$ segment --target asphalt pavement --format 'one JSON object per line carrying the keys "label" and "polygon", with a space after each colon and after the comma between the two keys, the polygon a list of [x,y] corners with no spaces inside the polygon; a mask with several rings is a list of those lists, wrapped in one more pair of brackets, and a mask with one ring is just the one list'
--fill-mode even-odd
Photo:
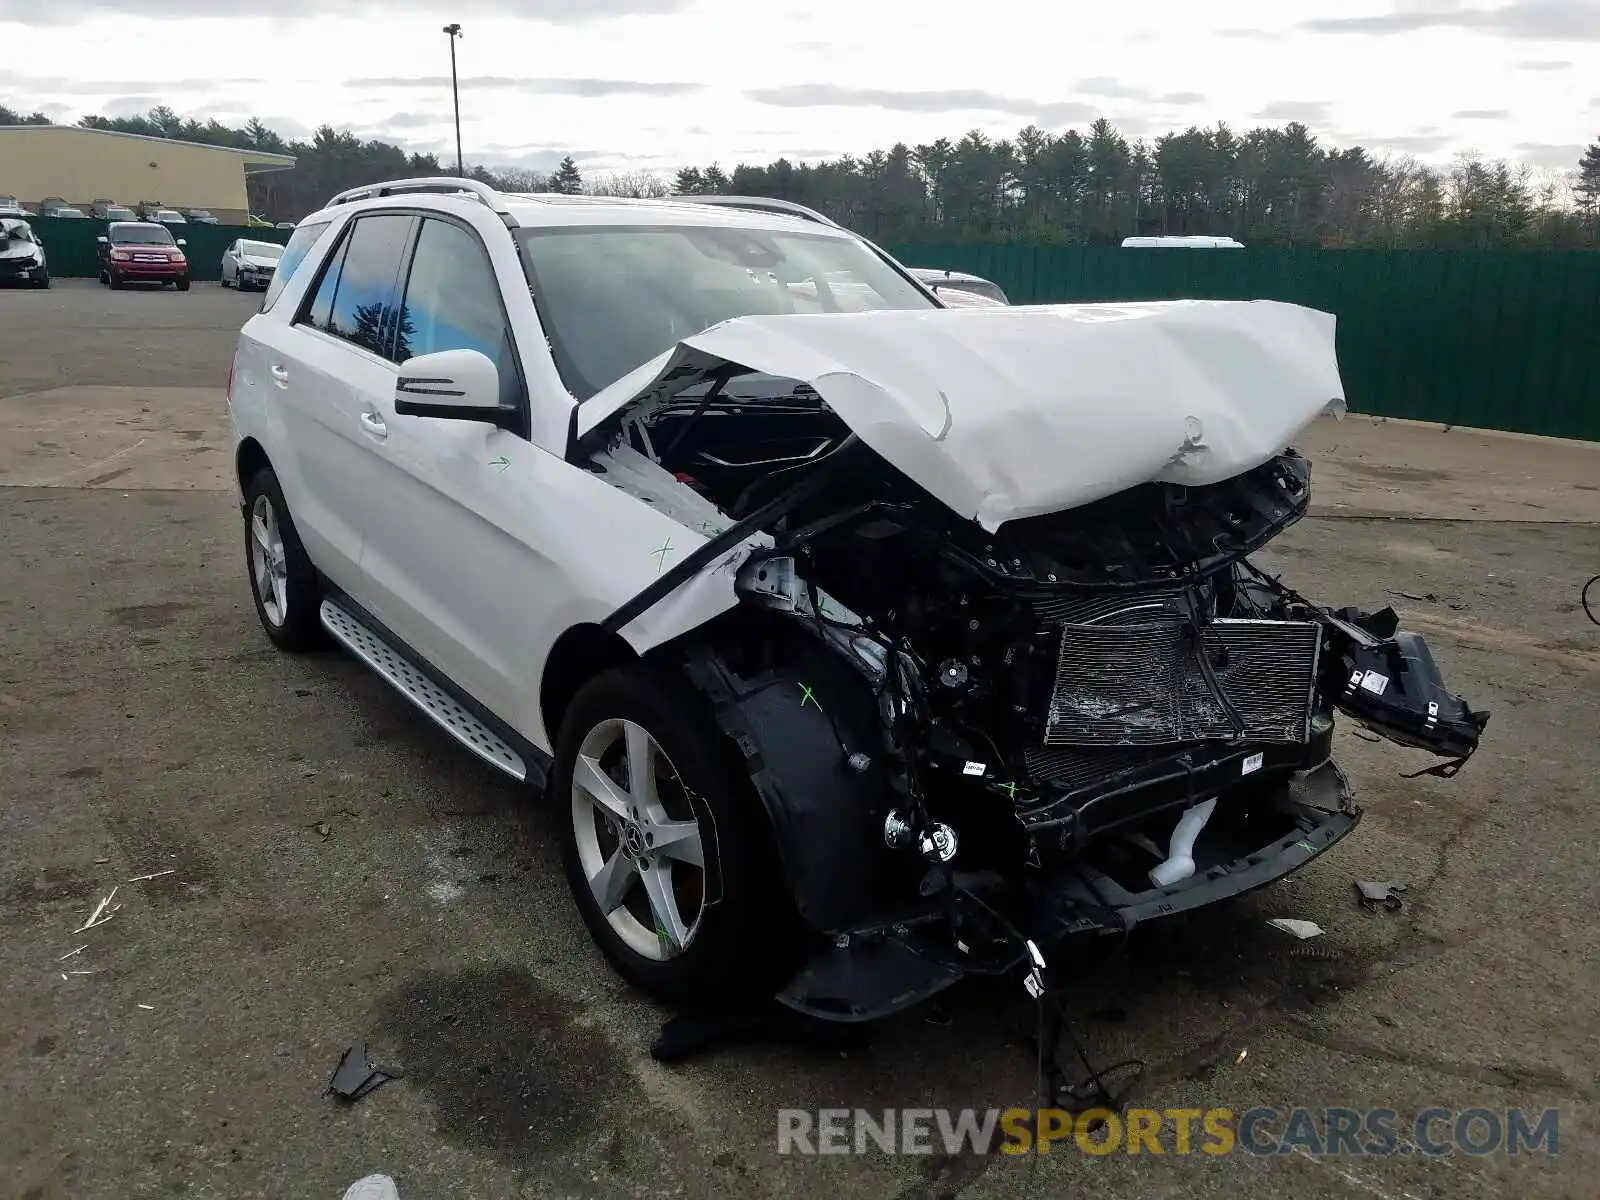
{"label": "asphalt pavement", "polygon": [[[1366,421],[1316,431],[1318,508],[1263,556],[1303,593],[1342,604],[1393,605],[1429,638],[1452,686],[1494,714],[1481,752],[1455,780],[1403,777],[1431,760],[1342,730],[1338,750],[1368,812],[1356,834],[1295,878],[1218,913],[1138,930],[1111,964],[1086,964],[1070,995],[1077,1033],[1094,1061],[1143,1060],[1128,1103],[1153,1109],[1388,1108],[1408,1117],[1429,1108],[1560,1110],[1557,1155],[1175,1154],[1086,1154],[1066,1139],[1048,1155],[778,1155],[780,1109],[1007,1107],[1035,1102],[1035,1063],[1012,1029],[1033,1019],[1017,981],[960,988],[941,1011],[909,1013],[844,1046],[744,1044],[668,1069],[646,1052],[666,1014],[620,983],[588,942],[558,869],[558,813],[478,763],[349,658],[278,654],[259,631],[245,582],[242,524],[231,494],[223,393],[235,331],[259,301],[203,284],[188,293],[120,292],[65,280],[49,291],[0,295],[0,1196],[28,1200],[152,1197],[337,1198],[355,1178],[385,1171],[406,1200],[567,1196],[719,1196],[998,1200],[1003,1197],[1592,1197],[1600,1159],[1594,1123],[1599,1049],[1600,633],[1577,609],[1577,586],[1600,569],[1600,471],[1595,448]],[[320,1094],[343,1050],[355,1042],[404,1075],[351,1106]],[[1367,911],[1356,902],[1356,879],[1403,880],[1405,911]],[[1326,932],[1303,943],[1265,924],[1276,916],[1315,921]],[[109,921],[82,928],[113,887]]]}

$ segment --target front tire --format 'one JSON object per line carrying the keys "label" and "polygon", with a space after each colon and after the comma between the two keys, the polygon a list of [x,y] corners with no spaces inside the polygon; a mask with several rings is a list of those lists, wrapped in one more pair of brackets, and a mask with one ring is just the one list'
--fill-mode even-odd
{"label": "front tire", "polygon": [[109,287],[113,290],[122,290],[125,285],[121,277],[114,272],[108,272],[107,279]]}
{"label": "front tire", "polygon": [[798,963],[804,942],[774,855],[770,828],[747,778],[685,681],[641,663],[601,673],[578,691],[560,727],[550,788],[561,821],[564,869],[584,924],[608,961],[625,978],[658,999],[673,1004],[716,1004],[769,998]]}
{"label": "front tire", "polygon": [[177,290],[183,292],[190,291],[191,283],[189,278],[185,277],[176,281],[175,285]]}
{"label": "front tire", "polygon": [[51,285],[51,277],[46,273],[35,280],[34,285],[36,289],[48,289]]}
{"label": "front tire", "polygon": [[253,476],[245,488],[245,549],[250,586],[258,617],[269,638],[281,648],[295,653],[315,649],[324,644],[319,614],[321,598],[316,572],[298,536],[274,471],[264,467]]}

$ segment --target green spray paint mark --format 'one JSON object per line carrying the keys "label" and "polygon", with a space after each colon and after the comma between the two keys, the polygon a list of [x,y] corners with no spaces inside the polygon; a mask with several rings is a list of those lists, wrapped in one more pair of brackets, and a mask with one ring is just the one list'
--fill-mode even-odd
{"label": "green spray paint mark", "polygon": [[498,469],[498,473],[502,474],[510,467],[511,463],[509,459],[503,455],[497,458],[489,461],[487,465]]}
{"label": "green spray paint mark", "polygon": [[802,693],[802,700],[801,707],[804,708],[807,702],[811,703],[821,711],[820,704],[816,699],[812,689],[804,683],[799,683]]}
{"label": "green spray paint mark", "polygon": [[1009,782],[1000,786],[1003,790],[1007,791],[1009,797],[1014,803],[1017,786],[1014,782]]}
{"label": "green spray paint mark", "polygon": [[1315,847],[1307,841],[1302,840],[1295,844],[1309,853],[1315,853]]}
{"label": "green spray paint mark", "polygon": [[651,552],[652,556],[658,557],[658,576],[664,568],[665,559],[666,555],[672,551],[673,547],[669,536],[664,542],[663,546]]}

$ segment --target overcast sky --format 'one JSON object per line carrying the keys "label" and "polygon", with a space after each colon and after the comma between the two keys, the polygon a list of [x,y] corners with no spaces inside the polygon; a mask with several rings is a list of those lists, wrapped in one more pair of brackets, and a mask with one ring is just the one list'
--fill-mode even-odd
{"label": "overcast sky", "polygon": [[[1327,140],[1443,162],[1465,148],[1565,168],[1600,134],[1600,0],[1125,0],[1111,4],[1081,0],[464,0],[445,7],[421,0],[0,0],[0,102],[70,121],[86,113],[132,115],[164,101],[184,114],[236,123],[253,114],[289,137],[326,122],[416,149],[452,151],[447,20],[459,21],[464,144],[469,161],[547,167],[568,152],[588,171],[828,157],[959,135],[974,127],[1005,137],[1031,121],[1055,132],[1106,115],[1132,137],[1225,120],[1237,129],[1301,119]],[[159,83],[164,63],[195,77]]]}

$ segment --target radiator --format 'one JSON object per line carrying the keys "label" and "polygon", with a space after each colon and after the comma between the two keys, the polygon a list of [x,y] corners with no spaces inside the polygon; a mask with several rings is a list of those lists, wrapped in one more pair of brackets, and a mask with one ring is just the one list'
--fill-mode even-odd
{"label": "radiator", "polygon": [[1152,620],[1123,624],[1063,624],[1056,675],[1044,741],[1047,746],[1163,746],[1234,736],[1234,727],[1208,685],[1196,651],[1205,653],[1221,691],[1242,719],[1244,740],[1280,744],[1300,743],[1308,740],[1321,630],[1315,623],[1224,619],[1202,625],[1198,645],[1186,621],[1157,615]]}

